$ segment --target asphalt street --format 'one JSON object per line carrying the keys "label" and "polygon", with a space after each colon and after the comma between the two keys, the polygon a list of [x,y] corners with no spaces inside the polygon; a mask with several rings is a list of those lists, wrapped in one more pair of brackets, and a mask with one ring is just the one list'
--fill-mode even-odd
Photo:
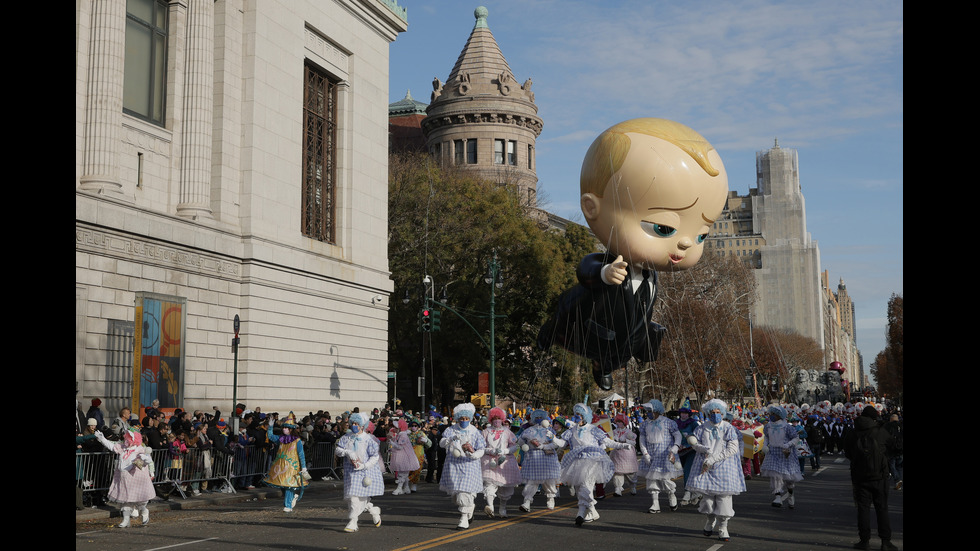
{"label": "asphalt street", "polygon": [[[651,499],[641,486],[637,495],[617,498],[610,493],[596,505],[601,519],[577,528],[574,523],[577,509],[575,500],[564,487],[553,511],[544,508],[544,498],[538,497],[530,514],[519,511],[519,494],[510,499],[508,519],[485,517],[482,496],[478,497],[476,513],[468,531],[455,529],[459,517],[446,494],[435,484],[419,484],[416,494],[391,496],[394,484],[389,475],[386,495],[373,499],[382,511],[382,525],[375,528],[367,514],[361,516],[358,533],[344,533],[347,511],[341,482],[315,480],[292,513],[284,513],[279,490],[264,488],[231,494],[213,494],[151,503],[150,523],[145,527],[135,518],[130,528],[120,529],[118,508],[113,506],[76,511],[76,551],[92,550],[119,551],[182,549],[189,551],[286,549],[391,550],[403,551],[429,549],[489,550],[542,549],[669,549],[674,551],[850,549],[858,536],[847,461],[839,456],[825,456],[821,470],[806,469],[805,479],[797,485],[795,510],[770,506],[768,478],[754,478],[747,482],[747,492],[734,498],[735,516],[730,523],[731,540],[727,543],[702,534],[704,518],[694,506],[683,506],[671,513],[662,500],[663,513],[647,514]],[[890,491],[889,502],[894,544],[904,550],[904,492]],[[873,526],[872,549],[880,544]]]}

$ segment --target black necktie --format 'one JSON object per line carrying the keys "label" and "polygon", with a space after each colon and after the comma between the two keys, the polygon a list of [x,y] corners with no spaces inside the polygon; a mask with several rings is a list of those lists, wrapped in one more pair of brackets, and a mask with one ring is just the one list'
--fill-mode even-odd
{"label": "black necktie", "polygon": [[643,278],[640,289],[638,291],[636,296],[641,312],[646,312],[649,306],[651,296],[650,287],[650,271],[645,269],[642,272]]}

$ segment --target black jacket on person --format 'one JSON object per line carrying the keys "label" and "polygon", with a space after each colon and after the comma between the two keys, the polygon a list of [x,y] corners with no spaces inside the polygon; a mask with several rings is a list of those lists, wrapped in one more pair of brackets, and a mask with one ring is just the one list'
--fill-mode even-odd
{"label": "black jacket on person", "polygon": [[893,438],[879,421],[871,417],[863,415],[857,418],[854,424],[854,428],[847,433],[844,445],[845,455],[850,462],[850,468],[852,483],[858,483],[885,480],[890,476],[887,458],[893,447]]}

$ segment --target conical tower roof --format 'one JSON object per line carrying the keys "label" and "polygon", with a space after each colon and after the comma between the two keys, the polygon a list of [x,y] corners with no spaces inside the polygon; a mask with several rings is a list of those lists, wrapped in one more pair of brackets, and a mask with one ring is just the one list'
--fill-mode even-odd
{"label": "conical tower roof", "polygon": [[[488,9],[481,6],[475,10],[476,23],[446,82],[434,78],[430,105],[426,111],[431,119],[447,116],[456,117],[460,116],[473,117],[477,113],[495,113],[503,119],[532,128],[536,135],[540,133],[542,126],[541,119],[537,117],[537,107],[534,103],[534,95],[531,89],[531,79],[527,79],[522,85],[518,83],[487,24]],[[427,133],[430,129],[423,122],[423,128]]]}
{"label": "conical tower roof", "polygon": [[504,74],[510,75],[513,80],[513,74],[487,24],[488,10],[481,6],[474,13],[477,19],[476,23],[449,76],[448,82],[454,82],[463,74],[468,74],[471,81],[475,79],[481,82],[488,82]]}

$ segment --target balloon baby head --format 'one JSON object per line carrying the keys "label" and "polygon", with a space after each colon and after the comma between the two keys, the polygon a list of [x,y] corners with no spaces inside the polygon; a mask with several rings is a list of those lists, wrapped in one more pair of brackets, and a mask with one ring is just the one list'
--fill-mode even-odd
{"label": "balloon baby head", "polygon": [[604,131],[593,143],[586,154],[581,173],[581,208],[590,228],[613,256],[621,255],[626,263],[649,269],[673,271],[686,269],[695,265],[702,255],[704,242],[709,230],[724,208],[728,193],[727,173],[717,152],[705,138],[685,125],[664,119],[640,118],[622,122]]}

